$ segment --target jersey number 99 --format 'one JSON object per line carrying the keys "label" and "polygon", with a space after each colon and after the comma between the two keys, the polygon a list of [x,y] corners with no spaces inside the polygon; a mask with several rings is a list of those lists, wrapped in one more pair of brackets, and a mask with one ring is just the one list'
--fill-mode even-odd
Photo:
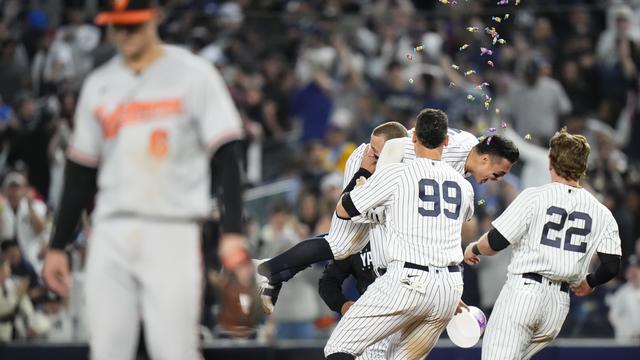
{"label": "jersey number 99", "polygon": [[[428,217],[435,217],[443,213],[447,218],[455,220],[459,218],[460,213],[462,196],[460,187],[455,181],[444,181],[441,186],[438,182],[432,179],[421,179],[419,182],[419,198],[424,202],[433,203],[433,206],[426,207],[424,206],[417,208],[420,215]],[[453,211],[445,208],[441,211],[441,200],[448,204],[454,205],[455,207]],[[451,190],[453,190],[453,195],[451,194]]]}
{"label": "jersey number 99", "polygon": [[541,239],[541,244],[557,248],[561,248],[561,237],[549,238],[549,230],[561,231],[564,227],[567,219],[570,221],[583,220],[583,227],[577,227],[573,226],[567,229],[565,233],[564,244],[563,248],[567,251],[582,253],[586,253],[587,242],[581,242],[578,246],[571,243],[572,236],[586,236],[591,232],[592,222],[592,218],[586,213],[576,211],[568,214],[566,210],[555,206],[548,208],[546,214],[551,216],[556,215],[560,215],[560,222],[548,221],[544,226]]}

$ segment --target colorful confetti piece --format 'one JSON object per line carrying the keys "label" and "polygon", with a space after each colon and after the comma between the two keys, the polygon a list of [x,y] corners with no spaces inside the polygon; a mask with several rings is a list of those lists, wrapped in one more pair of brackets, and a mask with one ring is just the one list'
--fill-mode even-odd
{"label": "colorful confetti piece", "polygon": [[497,42],[503,45],[506,44],[506,40],[501,38],[502,39],[498,39]]}
{"label": "colorful confetti piece", "polygon": [[502,129],[506,129],[508,126],[506,122],[502,122],[501,125],[501,127]]}
{"label": "colorful confetti piece", "polygon": [[530,134],[526,134],[524,138],[525,140],[530,141],[531,139],[532,138]]}
{"label": "colorful confetti piece", "polygon": [[515,4],[517,7],[520,3],[520,0],[515,0]]}
{"label": "colorful confetti piece", "polygon": [[495,112],[498,116],[500,114],[500,110],[501,109],[497,108],[496,107]]}
{"label": "colorful confetti piece", "polygon": [[459,70],[459,66],[455,64],[452,64],[451,67],[456,70]]}
{"label": "colorful confetti piece", "polygon": [[464,73],[465,76],[469,76],[473,74],[476,74],[476,71],[474,70],[469,70]]}
{"label": "colorful confetti piece", "polygon": [[493,45],[496,45],[498,38],[499,37],[493,37],[492,42]]}
{"label": "colorful confetti piece", "polygon": [[413,56],[410,54],[406,54],[406,57],[409,61],[413,60]]}
{"label": "colorful confetti piece", "polygon": [[482,199],[480,200],[476,203],[480,206],[484,205],[486,203],[485,200]]}
{"label": "colorful confetti piece", "polygon": [[479,143],[480,142],[484,141],[485,137],[484,135],[479,137],[478,138]]}
{"label": "colorful confetti piece", "polygon": [[449,88],[452,88],[456,86],[457,85],[453,82],[450,82],[449,84]]}
{"label": "colorful confetti piece", "polygon": [[413,49],[414,52],[418,52],[423,50],[424,48],[423,44],[418,46]]}
{"label": "colorful confetti piece", "polygon": [[493,16],[491,19],[496,22],[499,23],[501,23],[502,19],[499,17]]}
{"label": "colorful confetti piece", "polygon": [[468,27],[466,28],[468,32],[474,33],[478,31],[480,29],[477,27]]}
{"label": "colorful confetti piece", "polygon": [[410,84],[413,84],[414,83],[414,79],[413,78],[409,78],[409,80],[408,80]]}
{"label": "colorful confetti piece", "polygon": [[492,138],[492,136],[489,136],[487,139],[486,144],[489,145],[490,145]]}
{"label": "colorful confetti piece", "polygon": [[506,15],[505,13],[504,20],[507,20],[510,16],[511,15],[507,13]]}
{"label": "colorful confetti piece", "polygon": [[467,44],[462,45],[459,49],[459,51],[462,51],[468,48],[470,46]]}
{"label": "colorful confetti piece", "polygon": [[481,54],[480,55],[482,56],[487,55],[491,56],[492,54],[492,50],[488,49],[484,47],[481,47],[480,50],[481,50]]}
{"label": "colorful confetti piece", "polygon": [[472,95],[471,94],[467,95],[467,100],[472,101],[476,100],[474,99],[476,98]]}
{"label": "colorful confetti piece", "polygon": [[491,36],[492,37],[498,37],[499,35],[495,28],[493,27],[485,27],[485,32]]}
{"label": "colorful confetti piece", "polygon": [[508,5],[509,1],[510,0],[501,0],[497,2],[497,5]]}
{"label": "colorful confetti piece", "polygon": [[487,110],[488,111],[490,107],[490,103],[491,105],[490,101],[485,101],[484,104],[485,110]]}
{"label": "colorful confetti piece", "polygon": [[496,132],[496,128],[494,127],[492,127],[487,130],[490,132]]}
{"label": "colorful confetti piece", "polygon": [[492,67],[494,67],[494,63],[490,60],[486,62],[488,63],[487,64]]}

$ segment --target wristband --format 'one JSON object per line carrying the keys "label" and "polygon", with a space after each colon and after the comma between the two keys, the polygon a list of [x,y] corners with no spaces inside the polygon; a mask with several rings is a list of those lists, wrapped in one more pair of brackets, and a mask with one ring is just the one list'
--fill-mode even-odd
{"label": "wristband", "polygon": [[482,255],[479,250],[477,242],[473,244],[472,249],[472,253],[477,256],[478,256]]}

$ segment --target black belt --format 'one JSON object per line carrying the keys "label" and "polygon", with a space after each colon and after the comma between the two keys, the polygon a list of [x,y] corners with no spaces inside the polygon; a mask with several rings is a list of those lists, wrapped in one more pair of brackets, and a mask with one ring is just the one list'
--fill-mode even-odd
{"label": "black belt", "polygon": [[[535,273],[524,273],[526,274],[522,274],[522,278],[528,279],[541,283],[544,277],[542,275]],[[560,285],[560,291],[568,293],[569,291],[569,284],[566,282],[561,282]]]}
{"label": "black belt", "polygon": [[[424,271],[428,272],[430,271],[428,266],[420,265],[408,262],[404,262],[404,268],[421,270]],[[459,265],[453,265],[445,267],[447,268],[449,272],[460,272],[461,270]]]}

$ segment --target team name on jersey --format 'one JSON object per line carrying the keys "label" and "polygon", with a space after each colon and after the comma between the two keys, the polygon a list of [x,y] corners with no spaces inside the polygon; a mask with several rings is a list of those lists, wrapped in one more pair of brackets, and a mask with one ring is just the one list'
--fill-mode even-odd
{"label": "team name on jersey", "polygon": [[97,107],[95,111],[96,118],[98,119],[103,129],[103,134],[106,139],[110,139],[117,135],[122,127],[131,125],[140,122],[155,121],[183,113],[183,106],[181,98],[174,98],[172,99],[163,99],[151,101],[136,101],[118,105],[114,111],[109,112],[102,106]]}

